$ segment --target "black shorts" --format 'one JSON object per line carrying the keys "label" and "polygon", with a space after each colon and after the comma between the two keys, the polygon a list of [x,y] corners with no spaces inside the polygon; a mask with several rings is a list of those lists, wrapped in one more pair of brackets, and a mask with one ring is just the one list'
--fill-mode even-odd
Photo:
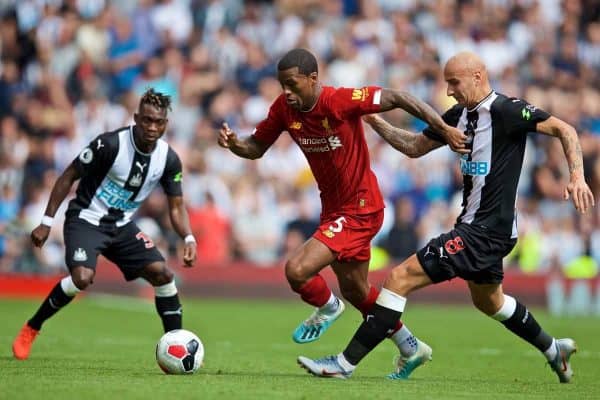
{"label": "black shorts", "polygon": [[164,258],[156,248],[152,240],[139,229],[135,223],[131,222],[121,227],[103,228],[95,226],[77,217],[66,219],[63,230],[64,234],[66,264],[69,270],[77,266],[84,266],[95,270],[98,255],[101,254],[118,266],[127,281],[136,279],[143,268],[156,261],[165,262]]}
{"label": "black shorts", "polygon": [[503,267],[502,260],[512,250],[516,243],[516,238],[508,238],[490,234],[483,228],[466,224],[457,224],[454,229],[433,239],[423,248],[417,252],[418,259],[424,270],[432,281],[436,283],[459,277],[465,280],[481,284],[501,283],[503,279]]}

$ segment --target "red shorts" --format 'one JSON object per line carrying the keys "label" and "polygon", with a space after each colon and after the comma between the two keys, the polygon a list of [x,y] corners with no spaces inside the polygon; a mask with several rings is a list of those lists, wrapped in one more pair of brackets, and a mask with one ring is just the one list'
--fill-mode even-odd
{"label": "red shorts", "polygon": [[370,214],[354,215],[332,214],[321,219],[321,224],[317,230],[313,235],[314,238],[325,244],[328,248],[337,253],[337,260],[345,262],[356,261],[368,261],[370,258],[371,240],[377,234],[383,223],[384,211],[380,210]]}

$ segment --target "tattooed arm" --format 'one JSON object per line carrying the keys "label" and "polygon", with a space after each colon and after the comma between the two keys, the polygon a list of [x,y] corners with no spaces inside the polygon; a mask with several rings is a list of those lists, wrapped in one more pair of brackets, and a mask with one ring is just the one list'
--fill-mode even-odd
{"label": "tattooed arm", "polygon": [[381,112],[387,111],[396,108],[400,108],[425,122],[433,129],[444,137],[453,151],[460,153],[467,153],[470,151],[465,148],[466,137],[462,131],[445,123],[439,114],[429,105],[406,92],[389,89],[382,89],[381,102]]}
{"label": "tattooed arm", "polygon": [[581,147],[575,129],[567,123],[555,117],[551,117],[546,120],[537,124],[536,130],[541,133],[559,138],[561,142],[568,164],[570,175],[570,181],[564,192],[564,197],[567,201],[571,195],[576,209],[584,214],[587,209],[594,206],[594,199],[591,191],[585,181],[584,176],[583,160]]}
{"label": "tattooed arm", "polygon": [[422,134],[416,134],[393,126],[376,114],[363,116],[363,120],[369,124],[383,139],[396,149],[411,158],[417,158],[427,153],[436,148],[443,146],[443,143],[433,140]]}
{"label": "tattooed arm", "polygon": [[545,121],[538,123],[536,128],[538,132],[559,138],[562,144],[563,148],[568,164],[571,178],[576,177],[583,178],[584,174],[583,167],[582,151],[580,145],[575,129],[570,125],[563,121],[555,117],[550,117]]}

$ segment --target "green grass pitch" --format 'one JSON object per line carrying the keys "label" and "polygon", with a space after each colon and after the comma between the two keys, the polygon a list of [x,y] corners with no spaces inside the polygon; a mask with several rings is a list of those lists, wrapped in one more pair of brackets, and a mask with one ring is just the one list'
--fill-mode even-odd
{"label": "green grass pitch", "polygon": [[160,370],[154,361],[154,347],[161,334],[161,327],[152,302],[141,299],[90,295],[70,305],[46,323],[28,361],[14,361],[10,348],[14,336],[22,324],[37,308],[38,301],[0,300],[0,399],[220,399],[312,399],[316,400],[349,399],[600,399],[600,320],[592,318],[554,318],[539,310],[534,310],[536,317],[549,332],[559,337],[569,335],[577,340],[580,350],[572,359],[576,376],[572,384],[560,385],[540,354],[498,324],[469,307],[409,305],[405,319],[413,332],[433,347],[433,361],[415,372],[409,381],[386,381],[383,376],[391,371],[395,347],[387,340],[363,361],[350,380],[321,379],[310,376],[297,366],[295,360],[298,355],[314,357],[337,353],[345,346],[360,321],[358,313],[349,309],[319,341],[301,346],[291,341],[291,334],[297,323],[312,311],[298,301],[220,300],[184,299],[184,326],[198,334],[206,349],[205,366],[192,376],[166,376]]}

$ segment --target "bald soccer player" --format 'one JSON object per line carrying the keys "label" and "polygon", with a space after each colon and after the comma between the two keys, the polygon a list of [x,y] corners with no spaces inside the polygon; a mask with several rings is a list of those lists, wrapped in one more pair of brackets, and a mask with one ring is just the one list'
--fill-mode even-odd
{"label": "bald soccer player", "polygon": [[[578,347],[572,338],[556,339],[544,331],[527,308],[516,299],[504,293],[502,288],[503,272],[502,260],[515,246],[517,239],[516,210],[515,206],[518,182],[523,162],[527,133],[537,132],[556,137],[561,141],[570,172],[570,181],[564,190],[564,200],[571,198],[577,211],[584,213],[595,204],[593,195],[585,181],[581,149],[575,129],[570,125],[521,99],[508,97],[495,92],[490,85],[485,65],[477,55],[465,52],[457,54],[447,62],[444,72],[448,95],[454,97],[458,103],[442,115],[446,123],[465,132],[470,153],[461,155],[460,162],[463,179],[463,208],[452,230],[430,240],[427,245],[392,270],[387,278],[374,306],[342,353],[315,360],[300,356],[298,363],[314,375],[343,378],[348,378],[361,360],[386,337],[386,332],[394,326],[402,315],[409,294],[418,289],[458,277],[467,281],[473,303],[477,309],[494,319],[542,352],[561,383],[570,382],[573,373],[569,360]],[[445,140],[429,126],[420,134],[415,134],[392,126],[379,117],[372,115],[364,118],[381,137],[396,149],[410,157],[419,157],[446,144]],[[425,353],[422,357],[414,357],[387,377],[393,379],[406,379],[415,368],[427,361]]]}

